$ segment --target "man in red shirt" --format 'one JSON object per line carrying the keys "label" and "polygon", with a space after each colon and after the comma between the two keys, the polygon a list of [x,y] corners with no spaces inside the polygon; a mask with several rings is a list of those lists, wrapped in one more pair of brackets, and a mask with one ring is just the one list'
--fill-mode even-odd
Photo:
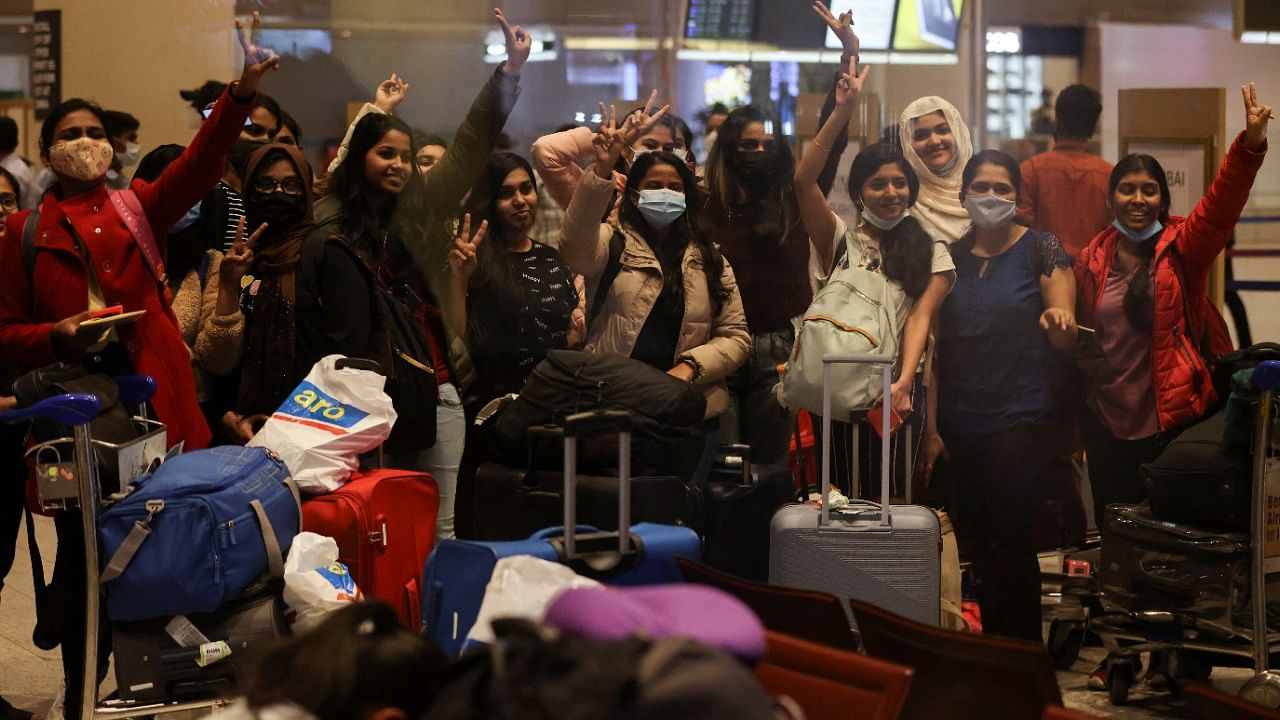
{"label": "man in red shirt", "polygon": [[1088,151],[1088,142],[1095,132],[1101,109],[1100,94],[1084,85],[1073,85],[1060,92],[1055,105],[1056,118],[1053,149],[1024,161],[1021,166],[1022,190],[1019,212],[1029,219],[1033,227],[1053,234],[1072,257],[1076,256],[1094,236],[1110,223],[1112,216],[1107,204],[1108,182],[1112,167],[1110,163]]}

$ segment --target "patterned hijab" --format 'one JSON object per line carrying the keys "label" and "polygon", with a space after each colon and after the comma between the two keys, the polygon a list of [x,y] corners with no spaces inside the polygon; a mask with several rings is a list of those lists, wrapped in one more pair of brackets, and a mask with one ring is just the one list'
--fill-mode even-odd
{"label": "patterned hijab", "polygon": [[[917,201],[911,212],[934,239],[953,243],[964,235],[971,223],[968,213],[960,202],[959,193],[961,189],[963,169],[973,155],[972,139],[969,128],[953,105],[942,97],[928,96],[915,100],[901,112],[899,130],[902,153],[920,178],[920,189]],[[955,144],[955,156],[945,175],[936,175],[915,152],[911,143],[917,118],[940,111],[951,129]]]}

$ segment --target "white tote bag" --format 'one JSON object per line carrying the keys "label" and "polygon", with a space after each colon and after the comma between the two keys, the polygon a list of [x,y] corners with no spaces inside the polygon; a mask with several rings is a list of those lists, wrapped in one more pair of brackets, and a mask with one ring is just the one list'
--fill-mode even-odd
{"label": "white tote bag", "polygon": [[343,356],[332,355],[321,358],[248,444],[273,450],[286,463],[302,493],[323,494],[339,488],[359,466],[359,456],[379,447],[389,435],[396,418],[391,399],[384,391],[385,377],[372,371],[349,368],[337,369],[336,364]]}

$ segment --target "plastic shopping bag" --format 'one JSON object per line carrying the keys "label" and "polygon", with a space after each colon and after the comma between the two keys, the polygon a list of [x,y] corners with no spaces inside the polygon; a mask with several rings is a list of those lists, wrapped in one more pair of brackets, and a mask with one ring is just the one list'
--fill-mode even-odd
{"label": "plastic shopping bag", "polygon": [[499,559],[495,566],[475,622],[467,636],[467,643],[492,643],[494,638],[490,622],[498,618],[521,617],[540,622],[547,607],[560,592],[569,588],[602,587],[599,582],[579,575],[567,566],[526,555],[517,555]]}
{"label": "plastic shopping bag", "polygon": [[321,494],[333,491],[345,483],[358,467],[359,456],[377,448],[388,438],[396,418],[391,399],[384,391],[386,378],[375,372],[351,368],[336,369],[335,364],[344,356],[331,354],[318,361],[307,376],[271,416],[248,444],[267,448],[277,453],[289,468],[302,493]]}
{"label": "plastic shopping bag", "polygon": [[296,632],[306,630],[320,623],[326,614],[361,599],[361,594],[346,566],[338,561],[338,548],[334,539],[309,532],[303,532],[294,537],[285,566],[283,598],[288,607],[287,620]]}

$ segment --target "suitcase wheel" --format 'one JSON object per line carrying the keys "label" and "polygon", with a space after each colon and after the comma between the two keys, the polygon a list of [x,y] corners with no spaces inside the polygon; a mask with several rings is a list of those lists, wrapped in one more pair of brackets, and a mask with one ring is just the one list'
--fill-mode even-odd
{"label": "suitcase wheel", "polygon": [[1056,670],[1069,670],[1076,662],[1085,637],[1085,629],[1083,623],[1067,620],[1053,620],[1050,625],[1048,649]]}
{"label": "suitcase wheel", "polygon": [[1134,659],[1120,658],[1112,658],[1109,662],[1107,678],[1107,688],[1109,695],[1109,702],[1114,706],[1122,706],[1127,704],[1130,689],[1134,681],[1137,671],[1137,663]]}

